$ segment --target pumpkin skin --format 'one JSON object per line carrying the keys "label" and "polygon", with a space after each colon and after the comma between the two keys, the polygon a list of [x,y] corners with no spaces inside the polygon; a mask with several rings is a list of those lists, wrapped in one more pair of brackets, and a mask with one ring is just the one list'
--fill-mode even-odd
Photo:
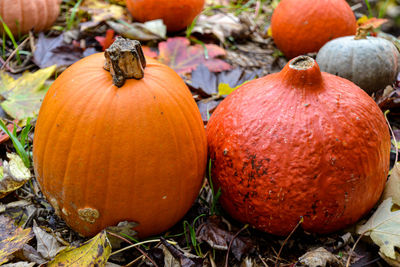
{"label": "pumpkin skin", "polygon": [[384,88],[388,85],[392,84],[395,80],[398,72],[398,64],[400,56],[398,51],[392,42],[382,38],[374,37],[366,37],[366,39],[354,39],[355,36],[347,36],[332,40],[324,45],[318,53],[316,59],[322,71],[328,72],[350,80],[370,94]]}
{"label": "pumpkin skin", "polygon": [[[36,33],[50,28],[56,20],[60,11],[60,4],[62,0],[2,0],[0,3],[0,15],[6,24],[14,35],[28,33],[33,28]],[[0,32],[3,30],[1,26]]]}
{"label": "pumpkin skin", "polygon": [[356,19],[349,5],[343,0],[317,0],[313,1],[307,0],[282,0],[278,5],[274,11],[271,20],[271,26],[272,34],[275,44],[284,54],[289,59],[306,53],[317,52],[327,42],[335,38],[343,36],[352,35],[356,34]]}
{"label": "pumpkin skin", "polygon": [[105,227],[116,224],[121,221],[132,221],[140,224],[134,230],[138,231],[140,238],[165,231],[181,219],[191,206],[196,198],[203,180],[207,158],[206,136],[200,113],[188,89],[180,77],[170,68],[147,57],[147,66],[144,71],[144,78],[140,80],[129,79],[120,89],[113,85],[110,73],[103,69],[104,54],[100,53],[85,58],[74,64],[59,76],[48,91],[42,104],[36,126],[33,148],[33,157],[35,173],[43,193],[56,210],[72,229],[85,236],[93,236]]}
{"label": "pumpkin skin", "polygon": [[[261,230],[277,235],[288,235],[303,216],[302,226],[307,232],[328,233],[351,225],[372,208],[379,198],[383,190],[389,169],[390,145],[390,136],[383,114],[375,103],[365,92],[348,80],[326,73],[321,73],[315,61],[308,57],[298,57],[289,62],[280,73],[268,75],[244,84],[221,102],[211,117],[207,126],[207,134],[209,154],[212,161],[212,177],[214,184],[222,190],[220,201],[224,209],[234,218]],[[301,59],[313,64],[305,69],[297,69],[293,67]]]}
{"label": "pumpkin skin", "polygon": [[186,28],[202,10],[204,5],[205,0],[176,0],[172,1],[168,0],[127,0],[126,3],[128,8],[134,19],[140,22],[144,22],[157,19],[162,19],[169,32],[174,32],[182,30]]}

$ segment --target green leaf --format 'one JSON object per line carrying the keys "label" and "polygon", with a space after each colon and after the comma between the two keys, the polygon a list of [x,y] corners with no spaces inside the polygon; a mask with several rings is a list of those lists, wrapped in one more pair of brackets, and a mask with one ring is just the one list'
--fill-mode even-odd
{"label": "green leaf", "polygon": [[25,72],[19,79],[11,81],[12,78],[5,73],[0,72],[0,76],[2,80],[0,83],[0,93],[6,100],[1,103],[1,106],[8,115],[15,119],[22,120],[31,117],[36,117],[39,111],[41,103],[47,91],[49,86],[44,86],[45,81],[55,72],[56,65],[37,71],[34,73]]}

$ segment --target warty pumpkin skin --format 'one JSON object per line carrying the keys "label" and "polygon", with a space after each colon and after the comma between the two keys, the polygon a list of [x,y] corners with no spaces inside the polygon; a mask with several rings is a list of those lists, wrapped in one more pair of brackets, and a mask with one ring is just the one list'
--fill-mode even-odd
{"label": "warty pumpkin skin", "polygon": [[36,177],[44,194],[60,216],[77,232],[85,236],[92,236],[107,226],[115,225],[121,221],[132,221],[140,224],[135,229],[141,237],[157,234],[168,229],[181,219],[191,206],[196,198],[203,180],[207,158],[206,136],[200,113],[188,89],[180,77],[170,68],[148,57],[143,79],[138,80],[128,79],[120,89],[114,85],[110,73],[102,68],[105,61],[103,52],[85,58],[72,65],[56,79],[49,90],[42,104],[36,126],[33,147],[33,158]]}
{"label": "warty pumpkin skin", "polygon": [[327,42],[335,38],[343,36],[352,35],[356,34],[356,19],[350,7],[345,0],[282,0],[278,5],[274,11],[271,20],[271,26],[272,34],[275,44],[284,54],[288,59],[311,52],[317,52]]}
{"label": "warty pumpkin skin", "polygon": [[303,216],[304,220],[302,227],[307,231],[319,233],[328,233],[345,227],[354,223],[374,206],[383,191],[389,168],[390,146],[390,136],[383,114],[375,103],[365,92],[348,80],[326,73],[321,73],[318,66],[312,58],[302,56],[294,59],[288,63],[280,73],[269,75],[247,83],[239,88],[221,102],[211,117],[207,126],[208,149],[212,164],[212,180],[222,191],[220,201],[224,209],[234,218],[261,230],[277,235],[288,235]]}
{"label": "warty pumpkin skin", "polygon": [[350,80],[362,88],[370,94],[384,88],[394,82],[398,73],[400,56],[399,52],[392,42],[382,38],[374,37],[367,37],[355,40],[355,36],[347,36],[332,40],[323,46],[318,53],[316,59],[322,71],[328,72]]}
{"label": "warty pumpkin skin", "polygon": [[168,31],[173,32],[185,29],[189,25],[190,25],[196,16],[202,11],[205,1],[203,0],[173,0],[175,1],[167,0],[127,0],[126,3],[129,10],[132,15],[137,21],[142,22],[158,19],[162,19],[167,28]]}
{"label": "warty pumpkin skin", "polygon": [[[60,4],[62,0],[0,0],[0,15],[6,24],[14,35],[28,33],[32,28],[37,32],[45,30],[51,27],[59,15],[60,9]],[[0,33],[4,28],[0,27]]]}

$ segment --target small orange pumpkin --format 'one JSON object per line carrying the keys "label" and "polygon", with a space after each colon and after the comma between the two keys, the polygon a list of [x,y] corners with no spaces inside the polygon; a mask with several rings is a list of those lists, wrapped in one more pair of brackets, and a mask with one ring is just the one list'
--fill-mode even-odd
{"label": "small orange pumpkin", "polygon": [[304,54],[312,52],[316,52],[327,42],[335,38],[348,35],[354,35],[356,32],[356,19],[350,7],[345,0],[282,0],[278,5],[274,11],[271,20],[271,28],[274,41],[277,46],[284,54],[288,59]]}
{"label": "small orange pumpkin", "polygon": [[316,62],[311,57],[301,56],[289,62],[280,73],[269,75],[247,83],[239,88],[221,102],[211,117],[207,126],[208,147],[212,165],[212,179],[222,191],[220,201],[223,207],[237,220],[248,223],[261,230],[278,235],[288,235],[303,216],[302,227],[309,232],[326,233],[343,228],[354,223],[371,209],[379,199],[384,187],[389,169],[390,147],[390,137],[384,116],[375,102],[360,88],[348,80],[320,71]]}
{"label": "small orange pumpkin", "polygon": [[167,28],[168,31],[175,32],[183,29],[190,25],[196,16],[202,11],[205,0],[172,0],[174,1],[166,0],[127,0],[126,3],[130,12],[135,19],[140,22],[144,22],[157,19],[162,19]]}
{"label": "small orange pumpkin", "polygon": [[[2,0],[0,3],[0,15],[5,23],[14,35],[28,33],[32,28],[36,33],[47,29],[51,27],[59,15],[61,0]],[[0,27],[0,31],[2,31],[2,27]]]}
{"label": "small orange pumpkin", "polygon": [[204,175],[207,157],[206,136],[200,113],[190,92],[183,81],[172,69],[150,58],[144,58],[139,43],[131,43],[119,37],[110,48],[106,50],[106,61],[103,53],[92,55],[77,62],[60,75],[50,88],[42,104],[37,121],[33,145],[33,159],[36,176],[44,194],[57,212],[73,229],[85,236],[92,236],[107,226],[114,225],[121,221],[133,221],[139,224],[135,229],[141,237],[159,233],[171,227],[183,217],[197,197]]}

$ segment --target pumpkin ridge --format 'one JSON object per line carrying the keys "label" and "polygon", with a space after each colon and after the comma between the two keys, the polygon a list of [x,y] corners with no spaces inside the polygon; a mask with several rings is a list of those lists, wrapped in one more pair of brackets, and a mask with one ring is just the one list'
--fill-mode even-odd
{"label": "pumpkin ridge", "polygon": [[[54,131],[56,131],[56,123],[59,119],[59,116],[63,114],[64,113],[63,110],[67,108],[67,105],[63,105],[61,109],[60,109],[58,113],[55,113],[55,115],[52,120],[47,119],[47,124],[51,125],[51,127],[48,132],[48,135],[54,135],[53,130]],[[50,96],[54,98],[57,93],[57,89],[61,86],[57,84],[59,83],[55,84],[56,88],[55,90],[50,91],[45,95],[49,95],[53,93],[53,96]],[[70,96],[70,98],[74,98],[75,95],[77,95],[82,91],[86,90],[86,87],[82,88],[81,86],[80,90],[76,90],[75,93]],[[48,143],[45,144],[47,144],[44,150],[42,151],[43,155],[39,156],[43,158],[47,151],[47,147]],[[46,106],[47,101],[44,101],[42,105],[45,106]],[[59,137],[59,135],[55,135],[55,136]],[[76,75],[79,76],[79,73]],[[63,75],[62,73],[60,76]],[[81,75],[83,75],[82,72]],[[89,81],[91,80],[90,78]]]}
{"label": "pumpkin ridge", "polygon": [[[92,76],[92,79],[88,79],[86,84],[80,87],[80,89],[73,92],[69,99],[69,101],[64,104],[57,114],[54,120],[50,129],[49,136],[54,131],[58,130],[56,126],[59,119],[60,114],[64,115],[65,113],[64,109],[72,107],[70,103],[76,103],[76,96],[81,95],[83,90],[86,94],[91,91],[86,89],[89,89],[91,80],[95,80],[96,82],[100,82],[97,77]],[[62,180],[62,191],[58,193],[63,197],[68,194],[67,190],[69,187],[72,191],[74,189],[74,185],[68,185],[71,179],[67,179],[72,160],[69,156],[74,146],[74,142],[79,142],[74,140],[81,138],[79,133],[73,136],[70,143],[67,156],[70,160],[65,163]],[[73,125],[67,127],[73,127],[76,129],[80,129],[79,125],[84,117],[86,111],[89,107],[89,103],[97,99],[94,97],[90,97],[88,102],[81,100],[81,102],[85,102],[84,108],[79,111],[79,116],[77,119],[78,123],[75,123],[75,120],[61,121],[61,124],[66,125]],[[43,164],[53,162],[57,162],[57,160],[51,160],[51,158],[58,158],[57,149],[50,147],[50,143],[46,141],[46,146],[44,150],[44,157]],[[104,92],[98,91],[93,91],[93,95],[100,94]],[[61,142],[54,142],[60,145],[65,146]],[[42,167],[43,171],[47,169],[44,164]],[[61,137],[61,135],[57,135],[56,141]],[[45,184],[45,188],[49,186],[49,184]],[[64,202],[62,205],[63,206],[67,205]],[[45,172],[42,176],[46,176]],[[50,182],[50,179],[45,181]],[[57,89],[60,90],[58,86]]]}
{"label": "pumpkin ridge", "polygon": [[[183,125],[186,129],[185,133],[187,132],[191,134],[187,136],[193,136],[189,139],[191,143],[191,147],[198,151],[194,138],[195,136],[192,129],[189,125],[187,116],[182,114],[191,114],[187,113],[188,109],[188,106],[192,105],[190,99],[185,98],[185,102],[181,102],[177,100],[176,96],[176,92],[172,92],[169,87],[165,84],[161,83],[158,79],[153,79],[152,82],[158,83],[160,87],[166,89],[162,92],[166,95],[165,99],[173,99],[174,105],[174,109],[170,106],[170,113],[180,113],[182,118],[184,119],[185,125],[182,124],[181,126],[183,129]],[[182,202],[182,197],[179,195],[175,203],[179,203],[178,205],[184,206],[187,203]],[[196,162],[196,173],[199,169],[199,159],[193,159],[194,162]],[[168,116],[168,125],[173,129],[173,124]],[[177,143],[177,138],[175,137],[174,140],[178,151],[180,148]],[[184,192],[183,188],[181,183],[179,192]],[[164,106],[164,108],[167,113],[167,108]],[[195,118],[193,115],[191,119]],[[175,136],[177,135],[173,130]]]}

